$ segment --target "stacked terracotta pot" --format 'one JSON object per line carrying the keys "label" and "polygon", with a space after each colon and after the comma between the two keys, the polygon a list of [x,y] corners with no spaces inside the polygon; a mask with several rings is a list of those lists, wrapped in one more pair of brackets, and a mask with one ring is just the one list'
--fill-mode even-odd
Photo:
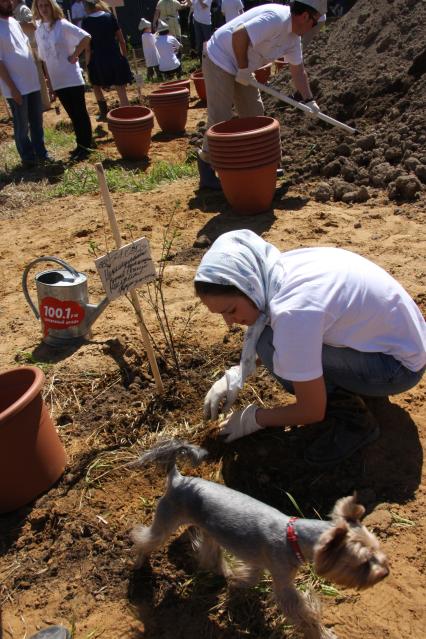
{"label": "stacked terracotta pot", "polygon": [[275,68],[275,72],[277,73],[282,70],[282,69],[286,64],[283,57],[279,58],[274,61]]}
{"label": "stacked terracotta pot", "polygon": [[272,66],[272,62],[258,69],[254,72],[255,77],[257,81],[263,84],[266,84],[269,79],[271,75]]}
{"label": "stacked terracotta pot", "polygon": [[107,117],[108,126],[114,138],[115,143],[119,152],[124,159],[135,160],[140,160],[147,156],[151,141],[151,132],[154,125],[154,117],[153,113],[149,108],[141,106],[127,106],[115,108],[108,112]]}
{"label": "stacked terracotta pot", "polygon": [[192,73],[190,77],[193,82],[198,96],[201,101],[205,102],[207,101],[207,97],[205,83],[203,74],[202,70]]}
{"label": "stacked terracotta pot", "polygon": [[238,118],[216,124],[208,129],[207,134],[211,163],[219,177],[225,196],[235,212],[243,214],[257,214],[270,208],[274,196],[276,185],[276,171],[279,165],[281,155],[279,122],[274,118],[263,116],[244,118]]}
{"label": "stacked terracotta pot", "polygon": [[178,80],[174,80],[166,82],[161,83],[159,87],[161,89],[176,88],[174,87],[184,88],[188,89],[189,93],[191,92],[191,83],[190,79],[182,79]]}
{"label": "stacked terracotta pot", "polygon": [[177,133],[185,131],[189,102],[189,90],[175,85],[153,91],[148,97],[150,106],[155,114],[155,117],[162,131],[168,133]]}

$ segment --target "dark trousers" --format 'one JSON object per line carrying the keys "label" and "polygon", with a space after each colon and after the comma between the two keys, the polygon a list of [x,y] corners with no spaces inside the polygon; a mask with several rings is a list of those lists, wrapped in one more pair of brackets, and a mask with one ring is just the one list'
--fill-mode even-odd
{"label": "dark trousers", "polygon": [[82,147],[86,149],[91,148],[92,144],[92,132],[90,119],[87,110],[85,100],[85,89],[84,85],[80,85],[56,90],[55,92],[69,117],[72,123],[74,130],[78,147]]}

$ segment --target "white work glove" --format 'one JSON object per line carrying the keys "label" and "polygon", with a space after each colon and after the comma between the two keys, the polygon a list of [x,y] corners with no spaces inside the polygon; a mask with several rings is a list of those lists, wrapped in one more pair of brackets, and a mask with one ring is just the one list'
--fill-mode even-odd
{"label": "white work glove", "polygon": [[320,112],[320,109],[318,105],[315,100],[312,100],[305,102],[305,105],[310,108],[313,112],[314,113],[310,114],[308,112],[308,115],[315,116],[316,111],[317,112]]}
{"label": "white work glove", "polygon": [[247,68],[240,68],[237,73],[235,77],[235,81],[245,86],[250,86],[251,82],[255,77],[253,73]]}
{"label": "white work glove", "polygon": [[235,380],[238,376],[239,370],[239,366],[234,366],[227,370],[223,376],[216,382],[212,386],[206,396],[204,402],[204,419],[217,419],[221,402],[225,402],[221,412],[226,413],[234,403],[238,395],[239,388],[235,386],[233,391],[230,390],[230,381]]}
{"label": "white work glove", "polygon": [[258,408],[255,404],[251,404],[243,410],[236,411],[227,419],[220,423],[221,430],[219,435],[227,435],[225,442],[229,443],[237,439],[248,435],[263,428],[256,422],[256,412]]}

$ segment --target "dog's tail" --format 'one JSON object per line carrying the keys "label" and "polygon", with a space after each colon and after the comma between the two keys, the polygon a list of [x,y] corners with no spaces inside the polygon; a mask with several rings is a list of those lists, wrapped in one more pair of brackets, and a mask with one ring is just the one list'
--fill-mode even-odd
{"label": "dog's tail", "polygon": [[164,467],[166,473],[169,473],[175,465],[178,457],[184,457],[188,458],[194,467],[199,465],[208,454],[206,450],[182,440],[174,439],[170,439],[161,441],[153,448],[141,455],[138,460],[130,464],[134,467],[143,467],[153,463]]}

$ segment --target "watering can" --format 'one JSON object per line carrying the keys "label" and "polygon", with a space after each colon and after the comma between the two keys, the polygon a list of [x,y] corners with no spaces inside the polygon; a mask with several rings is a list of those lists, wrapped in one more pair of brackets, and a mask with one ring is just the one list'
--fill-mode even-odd
{"label": "watering can", "polygon": [[[23,273],[22,280],[23,291],[26,299],[37,319],[41,320],[43,336],[43,341],[47,344],[53,346],[66,346],[78,343],[90,336],[90,327],[100,315],[109,303],[109,298],[104,298],[98,305],[88,304],[87,278],[83,273],[79,272],[60,258],[48,256],[42,256],[30,262],[26,267]],[[28,292],[27,279],[29,271],[33,265],[42,261],[58,263],[63,269],[46,270],[36,274],[35,278],[38,300],[38,309],[34,304]]]}

